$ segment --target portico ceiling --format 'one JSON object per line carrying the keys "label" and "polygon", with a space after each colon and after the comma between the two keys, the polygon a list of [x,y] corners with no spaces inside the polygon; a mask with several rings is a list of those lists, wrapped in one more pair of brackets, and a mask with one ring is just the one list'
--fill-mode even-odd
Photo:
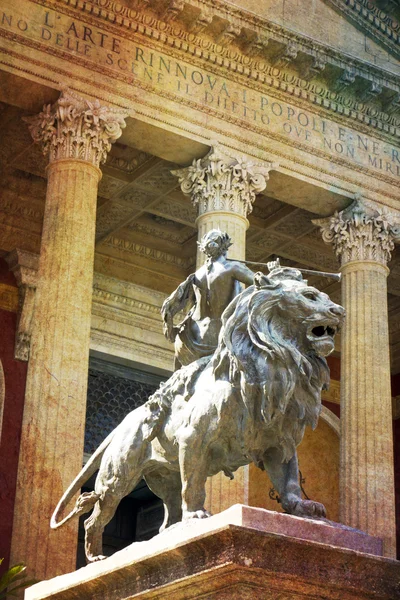
{"label": "portico ceiling", "polygon": [[[123,137],[113,147],[103,168],[103,177],[99,186],[96,237],[95,271],[103,274],[149,287],[167,293],[173,290],[195,267],[197,233],[195,221],[197,214],[189,199],[182,194],[176,177],[171,174],[172,170],[206,154],[208,147],[196,142],[149,129],[132,122]],[[264,262],[279,255],[283,263],[324,271],[338,271],[338,265],[331,248],[325,245],[311,220],[321,214],[330,214],[336,209],[345,206],[349,199],[302,181],[274,172],[264,194],[259,196],[249,217],[250,225],[247,235],[247,259]],[[46,187],[46,161],[37,146],[32,143],[28,129],[20,120],[26,111],[3,103],[0,114],[2,141],[0,148],[0,165],[3,185],[0,200],[0,252],[4,255],[16,247],[39,254]],[[393,373],[400,371],[400,260],[395,257],[391,265],[389,280],[389,306]],[[340,285],[322,277],[309,277],[310,282],[328,293],[336,301],[340,301]]]}

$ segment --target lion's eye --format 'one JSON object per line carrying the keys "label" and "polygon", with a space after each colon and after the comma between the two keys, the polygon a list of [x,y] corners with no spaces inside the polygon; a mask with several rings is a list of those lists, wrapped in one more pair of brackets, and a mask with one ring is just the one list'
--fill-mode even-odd
{"label": "lion's eye", "polygon": [[309,291],[305,291],[307,292],[303,292],[303,296],[309,300],[313,301],[317,301],[317,294],[313,292]]}

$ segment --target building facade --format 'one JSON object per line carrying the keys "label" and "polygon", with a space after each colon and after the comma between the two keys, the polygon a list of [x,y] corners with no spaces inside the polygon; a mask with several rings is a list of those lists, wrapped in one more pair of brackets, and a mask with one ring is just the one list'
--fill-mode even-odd
{"label": "building facade", "polygon": [[[251,0],[119,0],[0,0],[0,159],[2,178],[0,198],[0,413],[2,421],[0,455],[0,554],[14,562],[24,561],[38,580],[75,569],[78,538],[78,523],[50,532],[49,519],[59,498],[82,466],[85,442],[107,433],[111,424],[133,406],[124,396],[144,402],[150,389],[173,371],[173,347],[163,338],[160,310],[164,298],[201,263],[196,240],[213,227],[227,231],[234,242],[229,257],[261,263],[279,255],[283,264],[316,270],[343,273],[341,283],[313,274],[308,280],[347,308],[346,323],[330,362],[332,379],[317,431],[307,434],[299,453],[304,492],[327,504],[329,517],[383,538],[386,556],[396,556],[396,500],[400,508],[400,408],[400,268],[394,247],[400,240],[399,182],[400,178],[400,9],[392,0],[281,0],[258,2]],[[252,466],[240,470],[232,483],[222,475],[208,481],[207,503],[215,513],[236,502],[280,509],[266,475]],[[88,379],[104,372],[121,382],[101,391],[99,379],[88,399]],[[131,389],[124,380],[140,385]]]}

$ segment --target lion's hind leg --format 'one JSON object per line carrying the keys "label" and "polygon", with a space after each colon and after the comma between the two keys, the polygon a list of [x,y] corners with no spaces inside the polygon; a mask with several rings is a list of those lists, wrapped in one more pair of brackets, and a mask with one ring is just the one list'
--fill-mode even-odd
{"label": "lion's hind leg", "polygon": [[172,525],[182,520],[182,485],[180,473],[169,469],[161,469],[157,472],[153,471],[144,477],[148,486],[157,496],[163,500],[164,506],[164,519],[159,531],[161,532]]}
{"label": "lion's hind leg", "polygon": [[87,562],[94,562],[107,558],[102,553],[102,537],[104,529],[114,516],[120,502],[139,482],[142,476],[141,471],[136,477],[128,482],[122,480],[114,479],[112,487],[103,487],[102,491],[97,492],[98,498],[92,513],[84,522],[85,534],[85,551]]}
{"label": "lion's hind leg", "polygon": [[108,493],[98,500],[91,515],[84,521],[85,535],[85,551],[87,562],[94,562],[107,558],[102,553],[102,535],[105,527],[112,519],[123,496],[111,493]]}

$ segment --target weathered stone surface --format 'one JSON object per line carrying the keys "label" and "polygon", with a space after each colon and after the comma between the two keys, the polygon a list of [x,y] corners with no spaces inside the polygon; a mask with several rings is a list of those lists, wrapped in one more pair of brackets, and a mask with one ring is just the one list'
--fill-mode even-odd
{"label": "weathered stone surface", "polygon": [[102,562],[89,565],[75,572],[40,583],[27,590],[25,600],[83,600],[96,599],[119,600],[128,598],[186,600],[194,598],[225,599],[237,598],[282,600],[312,598],[336,600],[395,600],[400,594],[400,566],[398,562],[376,556],[381,550],[380,540],[356,531],[343,531],[329,525],[273,512],[237,505],[209,519],[177,525],[148,542],[134,544]]}

